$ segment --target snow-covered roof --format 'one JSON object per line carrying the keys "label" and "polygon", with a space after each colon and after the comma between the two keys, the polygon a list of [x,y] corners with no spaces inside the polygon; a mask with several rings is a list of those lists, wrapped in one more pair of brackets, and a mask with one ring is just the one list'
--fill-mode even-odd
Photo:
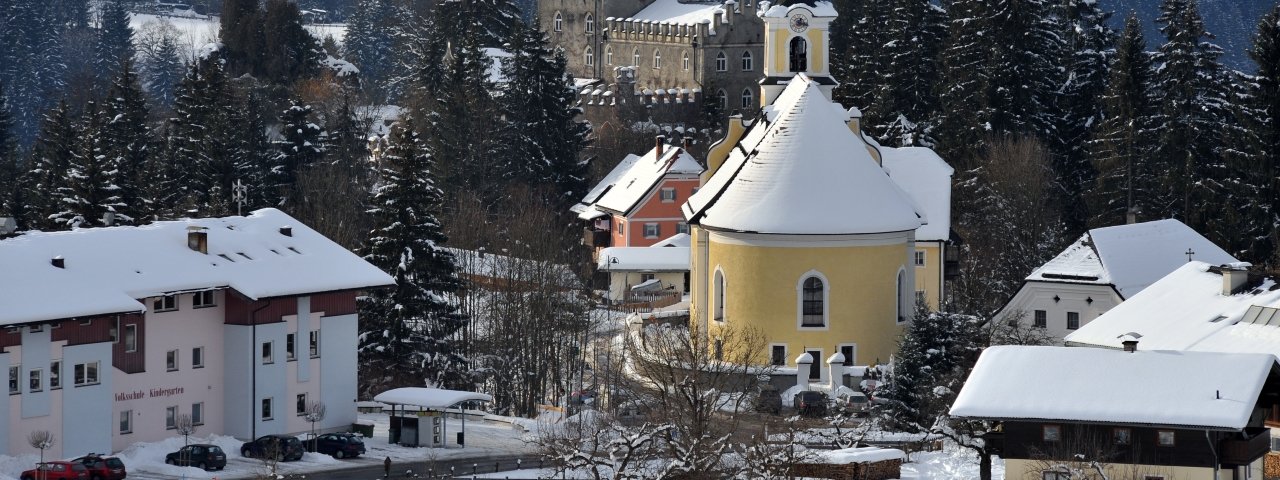
{"label": "snow-covered roof", "polygon": [[[0,262],[7,274],[0,277],[0,325],[106,314],[145,311],[145,306],[138,300],[175,292],[229,287],[252,299],[256,299],[391,285],[394,281],[391,276],[277,209],[262,209],[245,216],[157,222],[147,226],[80,229],[67,232],[35,232],[0,241]],[[188,248],[188,227],[203,227],[207,233],[208,255]],[[51,259],[61,256],[65,268],[52,266]],[[291,237],[281,233],[280,227],[291,227]]]}
{"label": "snow-covered roof", "polygon": [[978,418],[1035,420],[1192,427],[1231,430],[1242,430],[1248,422],[1264,385],[1277,363],[1273,355],[1199,352],[1149,351],[1127,352],[1107,349],[1040,346],[994,346],[983,352],[950,411],[953,416]]}
{"label": "snow-covered roof", "polygon": [[602,271],[689,271],[690,247],[610,247],[602,250],[598,255],[597,270]]}
{"label": "snow-covered roof", "polygon": [[576,208],[581,218],[588,219],[600,216],[591,211],[595,210],[627,214],[634,208],[668,175],[696,179],[703,169],[693,157],[679,147],[664,145],[660,156],[656,146],[642,156],[628,155],[587,194]]}
{"label": "snow-covered roof", "polygon": [[763,17],[789,17],[793,11],[800,9],[804,9],[810,12],[813,16],[820,17],[835,17],[839,14],[831,2],[825,1],[815,1],[810,5],[803,1],[784,0],[776,3],[765,1],[761,2],[760,9],[760,15]]}
{"label": "snow-covered roof", "polygon": [[1180,350],[1253,353],[1267,353],[1280,356],[1280,286],[1275,278],[1265,278],[1247,285],[1234,295],[1223,295],[1224,280],[1220,270],[1204,262],[1194,261],[1184,265],[1064,338],[1069,345],[1091,345],[1121,349],[1122,336],[1131,332],[1140,334],[1138,349]]}
{"label": "snow-covered roof", "polygon": [[755,123],[711,178],[682,208],[689,222],[715,229],[768,234],[864,234],[915,230],[925,223],[910,197],[896,185],[870,155],[865,143],[848,128],[849,112],[826,98],[815,82],[801,73],[791,80],[772,105],[765,108],[766,123]]}
{"label": "snow-covered roof", "polygon": [[892,449],[876,447],[856,447],[833,450],[818,450],[814,451],[820,463],[832,464],[870,463],[891,460],[905,460],[906,456],[904,451],[897,449]]}
{"label": "snow-covered roof", "polygon": [[1123,298],[1130,298],[1157,280],[1187,262],[1187,250],[1191,249],[1193,259],[1216,264],[1234,263],[1238,260],[1178,220],[1167,219],[1156,221],[1091,229],[1056,257],[1034,271],[1027,277],[1026,281],[1041,281],[1113,285]]}
{"label": "snow-covered roof", "polygon": [[900,148],[880,147],[884,169],[892,180],[922,209],[928,222],[916,229],[916,241],[944,241],[950,239],[951,186],[954,169],[949,165],[930,148],[920,147],[904,147]]}
{"label": "snow-covered roof", "polygon": [[579,279],[570,268],[563,264],[495,254],[491,252],[454,248],[444,248],[454,255],[454,260],[460,272],[469,275],[499,279],[532,282],[554,282],[557,286],[572,287],[579,285]]}
{"label": "snow-covered roof", "polygon": [[691,247],[691,238],[689,234],[685,233],[678,233],[656,243],[651,247]]}
{"label": "snow-covered roof", "polygon": [[503,75],[501,70],[503,59],[511,57],[513,54],[501,48],[483,48],[485,55],[489,58],[490,64],[487,69],[489,81],[495,83],[505,83],[507,79]]}
{"label": "snow-covered roof", "polygon": [[689,24],[698,24],[706,22],[711,22],[715,15],[725,13],[725,6],[720,2],[684,2],[676,0],[657,0],[631,17],[632,19],[660,23]]}
{"label": "snow-covered roof", "polygon": [[423,407],[431,409],[445,409],[465,401],[477,401],[492,402],[492,396],[487,394],[465,391],[420,387],[403,387],[386,391],[374,396],[374,401],[398,405],[410,405]]}

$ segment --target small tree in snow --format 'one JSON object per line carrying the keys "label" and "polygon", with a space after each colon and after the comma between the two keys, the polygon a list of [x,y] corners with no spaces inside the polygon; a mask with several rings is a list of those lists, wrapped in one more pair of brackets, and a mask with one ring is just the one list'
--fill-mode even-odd
{"label": "small tree in snow", "polygon": [[316,451],[317,447],[316,430],[316,423],[321,421],[325,418],[326,412],[326,407],[324,403],[320,401],[309,401],[305,408],[304,415],[304,419],[311,424],[311,437],[312,444],[311,451]]}
{"label": "small tree in snow", "polygon": [[[55,436],[50,432],[46,430],[37,430],[29,433],[27,437],[29,445],[40,450],[40,464],[44,464],[44,451],[55,444]],[[47,478],[48,474],[46,470],[38,469],[37,472],[42,478]]]}

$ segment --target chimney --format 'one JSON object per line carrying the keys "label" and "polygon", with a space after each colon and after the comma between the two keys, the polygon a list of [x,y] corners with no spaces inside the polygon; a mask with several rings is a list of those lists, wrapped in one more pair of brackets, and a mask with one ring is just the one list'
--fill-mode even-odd
{"label": "chimney", "polygon": [[796,358],[797,371],[796,378],[797,384],[803,392],[809,390],[809,375],[811,366],[815,359],[808,352],[804,352]]}
{"label": "chimney", "polygon": [[52,258],[51,261],[52,266],[57,267],[55,268],[65,269],[65,261],[63,257],[59,255]]}
{"label": "chimney", "polygon": [[843,386],[844,368],[845,357],[841,352],[837,351],[830,356],[826,361],[828,370],[829,386],[833,393],[841,386]]}
{"label": "chimney", "polygon": [[1120,337],[1124,352],[1132,353],[1136,352],[1138,341],[1141,336],[1140,334],[1133,332],[1124,334]]}
{"label": "chimney", "polygon": [[206,254],[208,253],[208,247],[207,232],[205,227],[196,226],[192,225],[187,227],[188,235],[187,234],[188,246],[191,250]]}
{"label": "chimney", "polygon": [[692,143],[692,138],[689,136],[685,136],[682,140],[682,149],[687,153]]}
{"label": "chimney", "polygon": [[655,160],[660,159],[664,152],[665,136],[661,135],[655,136]]}
{"label": "chimney", "polygon": [[281,234],[285,236],[292,237],[292,230],[291,226],[282,226],[279,230],[280,234]]}
{"label": "chimney", "polygon": [[1222,289],[1222,295],[1227,296],[1235,294],[1246,284],[1248,276],[1248,268],[1252,265],[1246,262],[1223,264],[1220,268],[1223,280]]}

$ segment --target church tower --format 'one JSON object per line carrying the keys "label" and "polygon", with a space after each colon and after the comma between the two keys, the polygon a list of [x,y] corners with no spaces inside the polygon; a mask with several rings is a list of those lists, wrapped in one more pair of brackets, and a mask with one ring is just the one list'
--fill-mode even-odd
{"label": "church tower", "polygon": [[771,105],[790,80],[801,72],[816,83],[829,100],[837,82],[830,76],[829,63],[829,25],[838,15],[830,2],[810,0],[785,0],[776,5],[772,5],[763,12],[762,17],[765,23],[765,54],[764,71],[765,77],[761,81],[762,91],[761,106]]}

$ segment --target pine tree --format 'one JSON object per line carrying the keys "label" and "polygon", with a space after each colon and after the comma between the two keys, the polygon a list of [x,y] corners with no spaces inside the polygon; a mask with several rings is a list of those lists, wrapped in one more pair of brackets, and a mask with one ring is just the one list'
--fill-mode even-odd
{"label": "pine tree", "polygon": [[890,35],[885,19],[892,9],[890,0],[835,0],[834,5],[838,14],[829,27],[831,73],[841,83],[832,92],[833,100],[847,107],[856,107],[863,110],[868,109],[885,84],[882,74],[887,62],[884,47]]}
{"label": "pine tree", "polygon": [[1193,228],[1214,235],[1206,226],[1213,217],[1220,214],[1220,206],[1213,197],[1224,190],[1227,178],[1222,155],[1223,129],[1229,122],[1229,102],[1225,76],[1218,60],[1222,52],[1219,47],[1209,42],[1212,36],[1206,31],[1195,0],[1163,0],[1158,21],[1167,40],[1159,49],[1156,58],[1156,89],[1162,99],[1156,124],[1160,134],[1155,154],[1155,169],[1164,173],[1161,179],[1161,194],[1155,215],[1179,218]]}
{"label": "pine tree", "polygon": [[1240,167],[1242,177],[1246,179],[1245,183],[1253,187],[1249,204],[1238,206],[1251,215],[1251,222],[1261,235],[1256,235],[1254,244],[1247,247],[1250,259],[1274,266],[1280,264],[1280,117],[1280,56],[1280,6],[1276,6],[1260,21],[1253,45],[1248,54],[1259,67],[1249,86],[1250,90],[1245,103],[1250,112],[1248,125],[1253,144],[1249,146],[1250,160]]}
{"label": "pine tree", "polygon": [[31,210],[27,223],[31,228],[42,230],[52,230],[60,227],[53,219],[62,208],[61,197],[57,195],[57,189],[63,185],[66,173],[71,166],[73,158],[76,154],[80,135],[66,103],[62,101],[46,115],[33,149],[32,166],[28,173],[28,181]]}
{"label": "pine tree", "polygon": [[367,392],[393,387],[429,385],[447,388],[464,384],[466,359],[459,354],[457,334],[468,322],[445,297],[457,291],[460,285],[452,255],[441,247],[447,240],[437,219],[442,207],[442,194],[434,183],[432,155],[417,133],[410,117],[393,127],[383,158],[382,180],[373,200],[374,230],[370,232],[363,258],[395,277],[396,287],[374,291],[360,304],[362,317],[369,320],[361,323],[360,345],[362,389]]}
{"label": "pine tree", "polygon": [[1069,232],[1083,232],[1087,226],[1089,215],[1084,193],[1095,181],[1096,171],[1087,154],[1087,146],[1092,128],[1103,119],[1102,95],[1105,90],[1109,63],[1115,54],[1115,33],[1107,24],[1111,13],[1103,12],[1095,0],[1068,0],[1057,7],[1062,16],[1060,36],[1064,39],[1061,58],[1055,62],[1064,67],[1066,74],[1060,87],[1054,124],[1054,168],[1062,187],[1063,218]]}
{"label": "pine tree", "polygon": [[0,217],[8,217],[15,218],[19,223],[19,229],[26,229],[25,221],[28,214],[28,202],[25,182],[26,176],[16,150],[16,142],[12,134],[13,124],[5,99],[4,92],[4,85],[0,82]]}
{"label": "pine tree", "polygon": [[215,54],[200,60],[191,66],[177,90],[172,122],[170,159],[177,168],[172,170],[177,207],[186,213],[206,216],[223,215],[231,213],[230,185],[238,177],[234,146],[236,133],[241,126],[234,123],[232,117],[237,108],[236,96],[229,83],[220,58]]}
{"label": "pine tree", "polygon": [[920,305],[908,330],[899,340],[899,349],[884,384],[876,390],[876,397],[884,401],[877,409],[876,415],[882,419],[887,427],[896,431],[917,432],[928,432],[949,407],[944,401],[957,385],[948,385],[947,381],[963,371],[970,357],[977,355],[981,349],[981,322],[975,317],[930,311]]}
{"label": "pine tree", "polygon": [[345,40],[346,58],[360,69],[361,85],[376,98],[386,99],[389,92],[387,83],[395,66],[394,31],[391,27],[396,10],[389,0],[360,0],[348,21],[348,28]]}
{"label": "pine tree", "polygon": [[435,15],[437,19],[436,25],[440,30],[442,36],[453,43],[460,42],[465,38],[475,42],[480,47],[498,48],[502,46],[504,41],[521,21],[518,9],[511,0],[460,0],[444,2],[437,5]]}
{"label": "pine tree", "polygon": [[259,0],[224,0],[219,35],[222,45],[220,53],[227,63],[226,69],[234,77],[247,72],[253,73],[258,66],[262,64],[266,41],[264,37],[263,24],[263,13],[259,5]]}
{"label": "pine tree", "polygon": [[[941,48],[945,31],[945,13],[929,0],[891,0],[889,15],[884,21],[888,40],[878,48],[883,54],[883,64],[880,71],[881,80],[872,102],[864,112],[864,121],[873,136],[883,144],[891,146],[928,145],[932,143],[926,136],[929,121],[938,107],[935,86],[938,76],[937,56]],[[869,23],[881,22],[873,17],[868,19]]]}
{"label": "pine tree", "polygon": [[937,133],[938,153],[960,171],[970,168],[973,156],[990,133],[990,126],[980,115],[987,103],[988,69],[988,46],[992,39],[986,38],[985,2],[981,0],[952,0],[944,4],[948,13],[946,41],[940,59],[941,79],[937,88],[939,105]]}
{"label": "pine tree", "polygon": [[106,217],[121,206],[118,195],[117,170],[107,154],[106,124],[109,119],[94,101],[85,106],[85,113],[79,129],[80,135],[61,183],[54,190],[62,208],[53,218],[54,222],[65,228],[75,228],[94,227],[106,225]]}
{"label": "pine tree", "polygon": [[272,162],[270,185],[277,193],[277,205],[285,205],[293,195],[299,172],[319,162],[323,157],[328,137],[324,129],[311,121],[312,109],[309,105],[300,104],[295,100],[291,100],[290,107],[283,112],[280,119],[282,137],[275,145],[277,151]]}
{"label": "pine tree", "polygon": [[172,35],[162,35],[153,51],[147,52],[143,68],[146,90],[153,104],[162,109],[168,109],[173,107],[175,98],[175,88],[181,80],[186,68],[179,55],[177,41]]}
{"label": "pine tree", "polygon": [[566,207],[585,193],[585,165],[578,157],[587,142],[590,127],[574,118],[580,111],[575,106],[577,99],[565,70],[566,60],[561,52],[551,49],[542,31],[535,27],[521,27],[514,34],[509,46],[512,56],[503,60],[502,71],[507,81],[500,97],[500,107],[506,124],[503,129],[506,137],[502,154],[506,163],[501,169],[507,175],[535,187],[551,186],[562,204]]}
{"label": "pine tree", "polygon": [[313,75],[318,71],[320,60],[324,58],[319,44],[313,36],[302,27],[302,19],[297,4],[289,0],[267,0],[262,25],[264,48],[262,62],[254,72],[260,72],[264,79],[282,84],[289,84],[296,80]]}
{"label": "pine tree", "polygon": [[1152,90],[1153,73],[1140,21],[1135,14],[1130,14],[1118,41],[1115,56],[1111,64],[1105,92],[1101,96],[1103,111],[1101,122],[1097,123],[1087,147],[1088,156],[1092,158],[1097,173],[1096,178],[1087,195],[1092,217],[1090,223],[1094,227],[1124,224],[1128,212],[1154,212],[1158,209],[1153,205],[1154,173],[1151,166],[1147,164],[1149,148],[1156,143],[1155,131],[1151,122],[1156,110]]}
{"label": "pine tree", "polygon": [[458,191],[474,192],[482,198],[493,200],[499,192],[494,191],[498,186],[489,181],[501,166],[496,151],[497,125],[491,120],[497,117],[495,103],[491,95],[493,87],[488,74],[491,61],[477,43],[475,36],[466,36],[454,48],[447,60],[446,71],[437,91],[422,91],[426,110],[422,133],[427,142],[438,170],[437,178],[449,204]]}
{"label": "pine tree", "polygon": [[103,83],[112,81],[119,75],[122,63],[128,60],[132,60],[134,56],[133,30],[129,25],[129,16],[124,4],[123,0],[108,0],[102,7],[100,23],[97,41],[95,45],[95,61],[98,77]]}
{"label": "pine tree", "polygon": [[119,75],[113,83],[105,102],[106,123],[104,127],[106,160],[113,164],[116,171],[116,181],[119,206],[116,210],[118,223],[144,223],[155,218],[153,206],[146,204],[149,200],[143,194],[144,188],[142,184],[150,180],[142,176],[151,160],[151,138],[146,124],[149,113],[131,59],[125,59],[120,66]]}
{"label": "pine tree", "polygon": [[38,131],[42,116],[56,103],[57,97],[65,88],[67,65],[63,50],[63,37],[69,26],[60,23],[55,13],[56,3],[43,0],[16,0],[12,2],[1,2],[5,19],[4,28],[0,29],[0,80],[7,86],[7,100],[15,125],[15,133],[20,149],[30,145]]}

